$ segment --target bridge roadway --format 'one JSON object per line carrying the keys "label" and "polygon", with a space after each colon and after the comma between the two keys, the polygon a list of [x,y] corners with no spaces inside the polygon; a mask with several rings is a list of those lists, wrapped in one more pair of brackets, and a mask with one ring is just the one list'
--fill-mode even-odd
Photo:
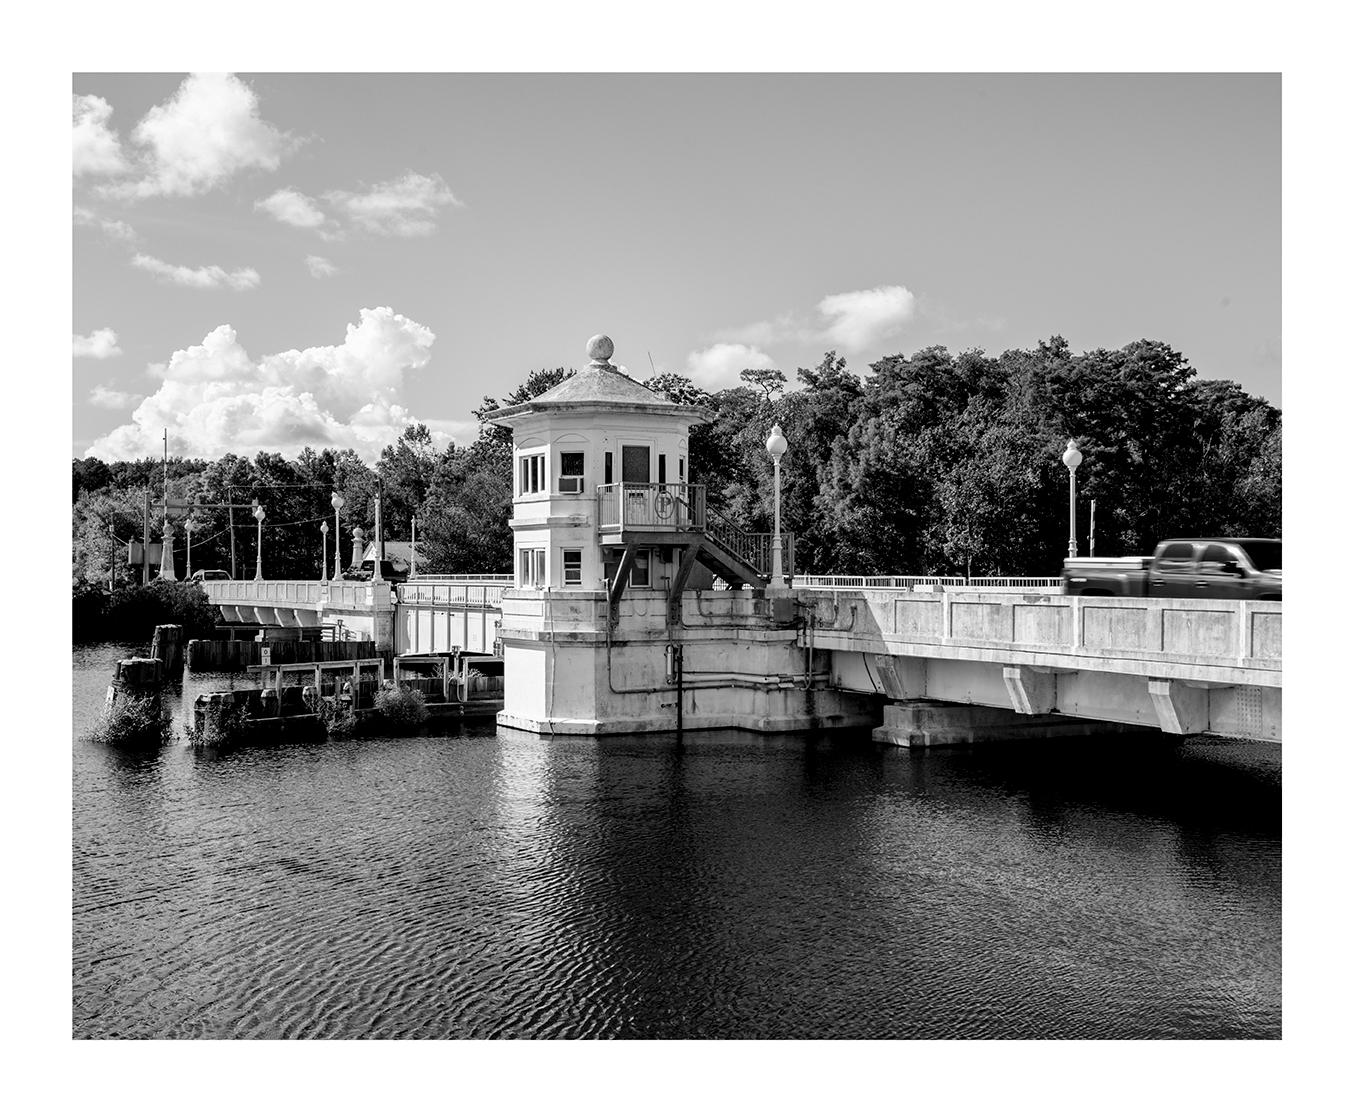
{"label": "bridge roadway", "polygon": [[[880,696],[898,705],[935,701],[1001,709],[1029,716],[1061,715],[1182,734],[1207,733],[1270,741],[1281,740],[1281,603],[1244,600],[1067,597],[1043,580],[974,587],[916,579],[856,580],[805,576],[785,596],[794,599],[799,642],[812,656],[812,671],[822,670],[826,652],[830,686]],[[336,626],[394,648],[395,653],[495,650],[504,589],[511,589],[511,576],[423,578],[405,584],[299,581],[213,581],[203,585],[226,619],[282,627]]]}

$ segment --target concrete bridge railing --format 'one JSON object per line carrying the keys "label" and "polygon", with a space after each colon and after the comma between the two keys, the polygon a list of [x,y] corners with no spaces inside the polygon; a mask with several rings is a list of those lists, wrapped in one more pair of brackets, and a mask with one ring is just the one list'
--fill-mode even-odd
{"label": "concrete bridge railing", "polygon": [[1033,594],[946,591],[935,595],[862,591],[838,593],[816,605],[814,638],[822,646],[871,652],[903,652],[912,645],[930,655],[977,659],[1028,657],[1028,663],[1053,666],[1075,662],[1076,667],[1156,675],[1170,674],[1199,681],[1229,679],[1279,686],[1282,667],[1282,603],[1247,600],[1114,598]]}
{"label": "concrete bridge railing", "polygon": [[321,590],[325,585],[318,581],[302,580],[209,580],[201,584],[209,600],[217,605],[261,604],[317,605],[320,601]]}

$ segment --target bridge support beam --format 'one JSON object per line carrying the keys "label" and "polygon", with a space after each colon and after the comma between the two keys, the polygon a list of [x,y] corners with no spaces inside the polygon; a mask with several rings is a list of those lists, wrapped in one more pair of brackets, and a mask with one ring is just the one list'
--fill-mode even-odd
{"label": "bridge support beam", "polygon": [[1022,715],[1042,715],[1051,713],[1056,705],[1056,676],[1049,671],[1018,665],[1003,667],[1003,679],[1015,711]]}
{"label": "bridge support beam", "polygon": [[875,742],[906,748],[922,748],[969,745],[989,742],[1101,736],[1111,734],[1143,732],[1143,728],[1058,715],[1027,713],[979,705],[946,703],[923,699],[891,704],[884,706],[884,724],[872,731]]}
{"label": "bridge support beam", "polygon": [[1208,691],[1197,686],[1188,685],[1178,680],[1162,679],[1148,679],[1148,690],[1162,731],[1173,734],[1193,734],[1207,732],[1209,725],[1209,698]]}

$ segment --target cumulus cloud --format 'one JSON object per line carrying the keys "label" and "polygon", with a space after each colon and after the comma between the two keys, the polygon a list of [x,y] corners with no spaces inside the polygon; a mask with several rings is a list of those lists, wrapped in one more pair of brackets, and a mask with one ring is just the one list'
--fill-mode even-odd
{"label": "cumulus cloud", "polygon": [[318,229],[323,227],[328,219],[311,197],[292,188],[284,188],[255,203],[255,209],[266,212],[280,222],[304,229]]}
{"label": "cumulus cloud", "polygon": [[227,288],[239,291],[253,289],[259,285],[260,277],[257,271],[251,268],[241,268],[230,272],[215,264],[194,268],[169,263],[154,257],[138,253],[131,260],[133,266],[143,269],[165,282],[190,288],[205,289]]}
{"label": "cumulus cloud", "polygon": [[312,277],[319,279],[332,276],[338,272],[338,268],[329,260],[323,257],[315,255],[308,255],[305,260],[308,269]]}
{"label": "cumulus cloud", "polygon": [[276,170],[283,156],[296,145],[294,139],[261,118],[256,93],[233,74],[193,74],[184,80],[170,99],[151,108],[134,129],[131,137],[140,149],[140,175],[136,180],[105,187],[108,194],[130,198],[197,195],[215,189],[243,170]]}
{"label": "cumulus cloud", "polygon": [[776,360],[756,347],[744,344],[726,343],[716,343],[710,347],[690,354],[687,359],[686,375],[699,386],[712,391],[738,385],[740,372],[745,369],[767,369],[776,367]]}
{"label": "cumulus cloud", "polygon": [[228,324],[213,329],[200,344],[175,352],[167,363],[152,365],[150,372],[162,381],[156,391],[140,403],[128,422],[93,443],[86,454],[104,459],[136,459],[157,452],[162,428],[168,428],[172,453],[213,458],[231,451],[251,455],[259,451],[294,452],[304,445],[352,447],[370,461],[415,418],[400,402],[406,375],[428,364],[435,335],[429,329],[387,307],[361,310],[358,324],[349,324],[342,344],[282,352],[253,359]]}
{"label": "cumulus cloud", "polygon": [[116,409],[126,408],[138,400],[140,396],[110,388],[104,385],[97,385],[90,391],[89,398],[90,403],[103,408]]}
{"label": "cumulus cloud", "polygon": [[88,335],[73,334],[73,357],[80,358],[107,359],[121,354],[116,333],[112,328],[100,328]]}
{"label": "cumulus cloud", "polygon": [[329,191],[324,198],[341,211],[357,229],[380,235],[411,237],[431,234],[436,228],[435,217],[439,210],[449,205],[458,206],[462,204],[452,193],[440,175],[423,175],[409,171],[402,177],[378,184],[363,192]]}
{"label": "cumulus cloud", "polygon": [[888,286],[829,295],[818,303],[818,311],[829,320],[823,332],[825,339],[841,347],[855,351],[869,348],[898,332],[914,315],[916,298],[903,286]]}
{"label": "cumulus cloud", "polygon": [[904,286],[888,286],[826,295],[817,303],[816,314],[803,311],[787,312],[770,319],[718,331],[713,335],[726,346],[760,348],[782,343],[824,345],[856,352],[874,347],[899,331],[916,313],[916,297]]}
{"label": "cumulus cloud", "polygon": [[85,207],[76,206],[72,212],[75,225],[95,228],[111,239],[130,242],[136,238],[136,231],[124,221],[106,218]]}
{"label": "cumulus cloud", "polygon": [[73,170],[75,175],[114,175],[126,172],[129,168],[118,135],[109,125],[113,108],[105,99],[92,95],[75,95],[73,99]]}

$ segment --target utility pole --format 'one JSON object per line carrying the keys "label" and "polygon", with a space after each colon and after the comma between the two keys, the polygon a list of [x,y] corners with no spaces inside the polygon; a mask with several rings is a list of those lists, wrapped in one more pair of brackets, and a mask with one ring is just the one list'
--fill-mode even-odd
{"label": "utility pole", "polygon": [[416,519],[415,515],[411,514],[410,524],[411,530],[410,567],[409,576],[411,580],[416,578],[417,557],[416,556]]}
{"label": "utility pole", "polygon": [[142,560],[142,585],[149,585],[149,569],[148,548],[150,541],[150,511],[151,497],[148,484],[144,492],[143,517]]}

